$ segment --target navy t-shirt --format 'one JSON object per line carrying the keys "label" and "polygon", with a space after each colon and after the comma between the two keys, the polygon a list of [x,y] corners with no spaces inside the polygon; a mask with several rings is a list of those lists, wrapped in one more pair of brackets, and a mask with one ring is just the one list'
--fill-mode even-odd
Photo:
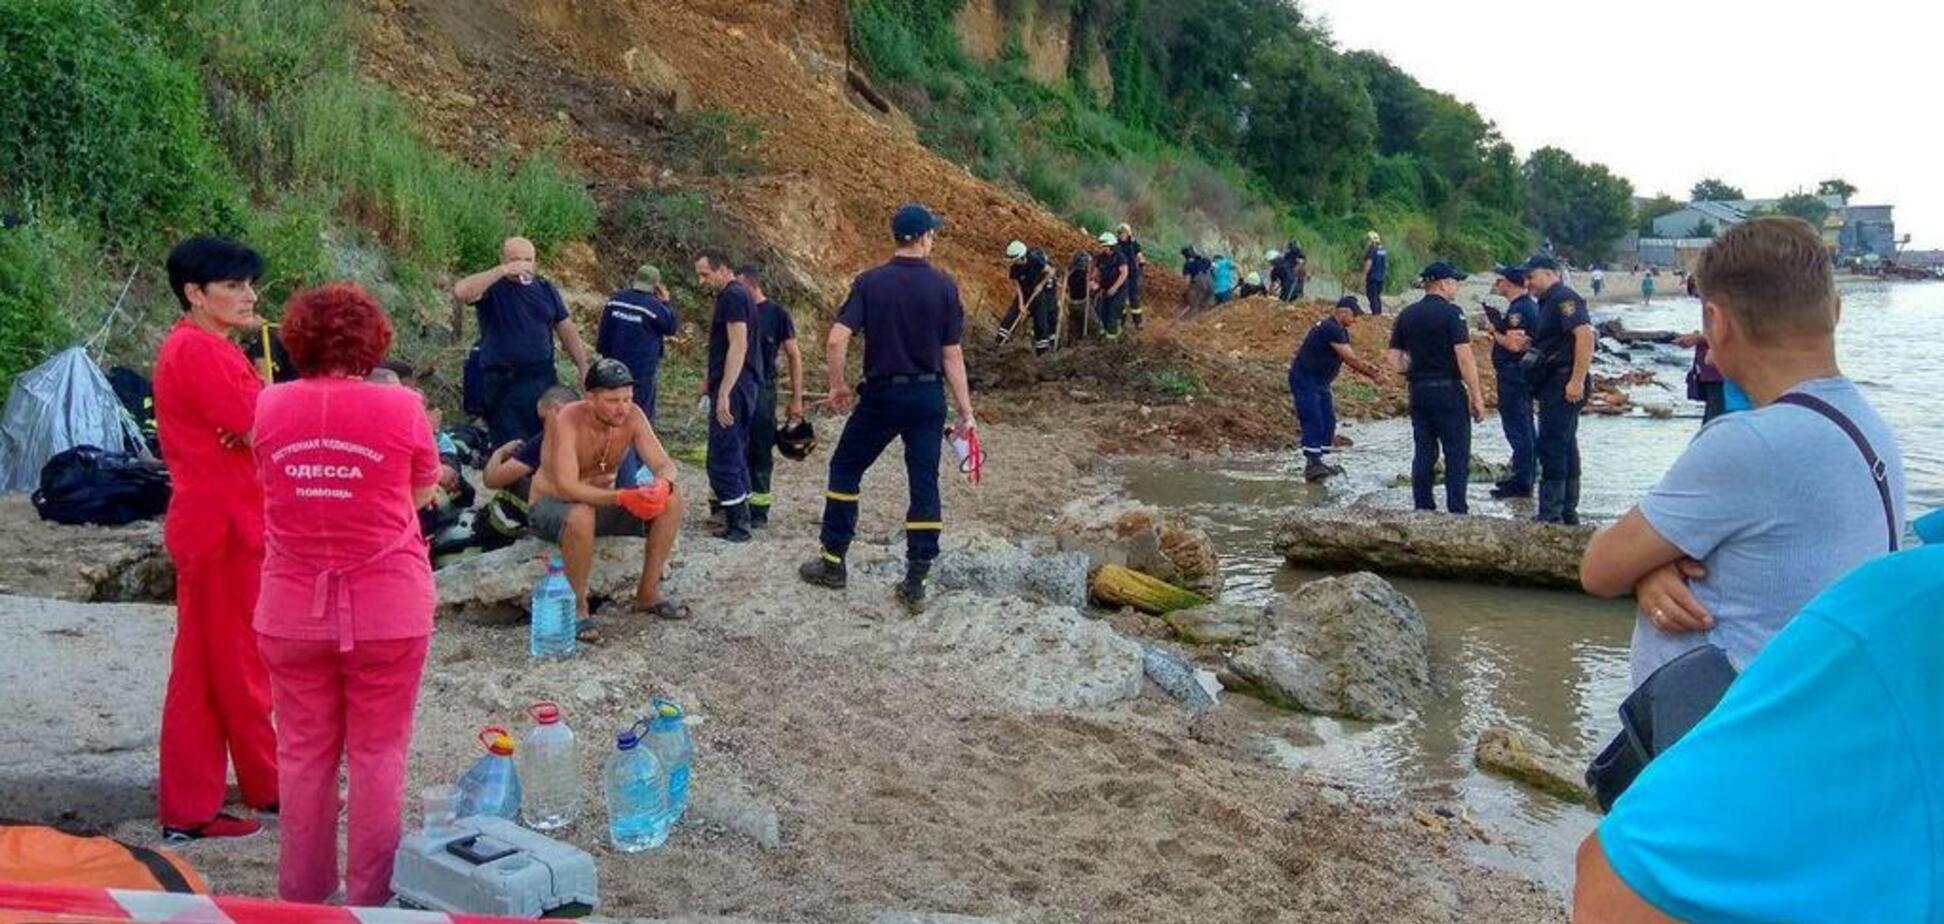
{"label": "navy t-shirt", "polygon": [[766,299],[757,306],[756,334],[760,364],[759,370],[762,382],[771,387],[779,387],[778,360],[781,345],[797,337],[792,316],[783,305]]}
{"label": "navy t-shirt", "polygon": [[537,277],[525,284],[510,276],[491,285],[475,304],[480,330],[481,359],[485,366],[519,366],[552,363],[554,356],[554,326],[568,319],[567,308],[554,286],[546,279]]}
{"label": "navy t-shirt", "polygon": [[1429,295],[1406,308],[1397,317],[1389,343],[1390,348],[1404,351],[1409,355],[1410,363],[1407,378],[1413,382],[1458,379],[1459,371],[1453,346],[1469,343],[1469,334],[1461,310],[1454,303],[1434,295]]}
{"label": "navy t-shirt", "polygon": [[717,393],[722,381],[730,345],[728,327],[732,323],[744,323],[747,348],[740,377],[735,386],[760,385],[764,382],[756,338],[757,309],[748,290],[738,282],[732,282],[718,293],[710,326],[706,387],[711,394]]}
{"label": "navy t-shirt", "polygon": [[1029,310],[1035,301],[1051,296],[1055,291],[1055,287],[1049,283],[1042,290],[1041,285],[1046,278],[1049,265],[1044,255],[1037,251],[1031,251],[1026,258],[1012,265],[1009,270],[1009,275]]}
{"label": "navy t-shirt", "polygon": [[1541,355],[1544,365],[1556,368],[1571,368],[1574,351],[1574,331],[1589,324],[1585,302],[1576,292],[1563,283],[1557,283],[1538,300],[1532,347]]}
{"label": "navy t-shirt", "polygon": [[678,317],[674,308],[651,293],[635,288],[614,293],[604,307],[597,336],[596,350],[600,355],[623,361],[639,381],[654,375],[664,351],[664,338],[674,334],[678,328]]}
{"label": "navy t-shirt", "polygon": [[857,276],[836,321],[865,337],[864,374],[867,380],[898,375],[943,375],[943,347],[961,344],[964,326],[964,312],[956,281],[923,259],[901,256]]}
{"label": "navy t-shirt", "polygon": [[1137,240],[1130,238],[1118,244],[1118,249],[1129,270],[1129,284],[1139,283],[1143,273],[1143,268],[1139,258],[1144,251]]}
{"label": "navy t-shirt", "polygon": [[1364,257],[1370,262],[1370,266],[1365,279],[1369,282],[1383,282],[1387,277],[1388,255],[1387,251],[1382,245],[1373,245],[1368,248]]}
{"label": "navy t-shirt", "polygon": [[[1530,336],[1537,325],[1537,302],[1529,295],[1521,295],[1511,301],[1495,328],[1501,335],[1513,330],[1525,330]],[[1492,351],[1492,361],[1496,367],[1517,363],[1524,353],[1514,353],[1495,342]]]}
{"label": "navy t-shirt", "polygon": [[1349,333],[1333,316],[1326,316],[1311,328],[1303,340],[1292,361],[1292,371],[1312,379],[1329,382],[1337,378],[1342,366],[1342,358],[1334,346],[1338,344],[1349,344],[1351,340]]}
{"label": "navy t-shirt", "polygon": [[1126,292],[1127,286],[1132,283],[1131,269],[1128,281],[1122,284],[1118,291],[1114,291],[1115,281],[1122,267],[1126,265],[1126,257],[1117,246],[1108,248],[1095,259],[1097,276],[1103,296],[1117,297]]}

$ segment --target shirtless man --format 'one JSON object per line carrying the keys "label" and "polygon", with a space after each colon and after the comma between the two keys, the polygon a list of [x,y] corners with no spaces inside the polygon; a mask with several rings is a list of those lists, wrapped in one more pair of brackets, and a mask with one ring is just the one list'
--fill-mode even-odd
{"label": "shirtless man", "polygon": [[593,362],[585,378],[585,399],[562,406],[545,424],[544,453],[529,496],[530,526],[533,534],[560,547],[567,577],[576,595],[581,626],[589,626],[588,590],[596,536],[646,536],[644,565],[633,602],[635,611],[674,620],[688,616],[686,608],[663,597],[660,587],[684,512],[680,494],[667,494],[665,507],[648,523],[623,507],[628,495],[645,489],[629,486],[617,491],[615,481],[623,456],[632,448],[658,482],[674,487],[677,468],[634,399],[634,379],[625,364],[611,358]]}

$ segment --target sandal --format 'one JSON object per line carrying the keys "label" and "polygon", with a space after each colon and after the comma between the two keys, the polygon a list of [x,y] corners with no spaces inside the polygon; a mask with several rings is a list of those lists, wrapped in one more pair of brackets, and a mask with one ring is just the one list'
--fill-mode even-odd
{"label": "sandal", "polygon": [[578,620],[576,628],[576,641],[583,643],[598,646],[606,643],[601,621],[591,617]]}
{"label": "sandal", "polygon": [[638,603],[629,603],[629,611],[651,617],[669,621],[682,621],[692,618],[692,611],[688,605],[667,599],[651,606],[644,606]]}

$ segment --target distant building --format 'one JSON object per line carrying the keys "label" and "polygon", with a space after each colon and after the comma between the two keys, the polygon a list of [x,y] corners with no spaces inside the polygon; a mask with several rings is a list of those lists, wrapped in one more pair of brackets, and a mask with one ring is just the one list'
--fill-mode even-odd
{"label": "distant building", "polygon": [[1891,205],[1865,205],[1861,206],[1847,206],[1842,209],[1843,221],[1839,231],[1837,251],[1840,258],[1873,255],[1886,259],[1896,257],[1897,243]]}
{"label": "distant building", "polygon": [[1652,224],[1653,238],[1670,239],[1709,236],[1696,232],[1706,230],[1715,234],[1746,221],[1750,216],[1747,201],[1698,201],[1690,203],[1681,209],[1654,219]]}
{"label": "distant building", "polygon": [[[1846,205],[1837,196],[1824,196],[1820,199],[1831,209],[1821,228],[1826,245],[1838,259],[1847,259],[1870,255],[1888,259],[1896,254],[1896,238],[1891,205]],[[1659,261],[1667,252],[1648,247],[1650,241],[1688,239],[1721,232],[1775,207],[1776,199],[1693,201],[1681,209],[1652,220],[1652,237],[1641,240],[1643,261],[1656,265],[1673,265]]]}
{"label": "distant building", "polygon": [[1637,262],[1643,265],[1661,269],[1676,269],[1684,271],[1692,271],[1701,253],[1714,239],[1705,237],[1680,237],[1676,238],[1640,238],[1637,243]]}

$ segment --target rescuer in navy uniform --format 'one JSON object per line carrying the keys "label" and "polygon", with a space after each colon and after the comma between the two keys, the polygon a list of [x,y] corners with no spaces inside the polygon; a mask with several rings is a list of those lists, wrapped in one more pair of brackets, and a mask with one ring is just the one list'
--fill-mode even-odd
{"label": "rescuer in navy uniform", "polygon": [[1468,513],[1467,491],[1472,423],[1484,420],[1484,405],[1463,311],[1451,301],[1464,274],[1445,262],[1432,262],[1418,277],[1427,295],[1398,314],[1388,347],[1393,368],[1407,377],[1414,446],[1412,485],[1414,508],[1423,511],[1436,510],[1431,484],[1441,446],[1444,454],[1446,507],[1450,513]]}
{"label": "rescuer in navy uniform", "polygon": [[657,266],[643,265],[638,269],[632,286],[614,293],[603,307],[598,329],[596,351],[599,355],[617,359],[627,365],[635,381],[635,402],[652,422],[657,419],[658,373],[664,353],[664,339],[677,333],[679,320]]}
{"label": "rescuer in navy uniform", "polygon": [[1341,298],[1330,313],[1311,328],[1292,357],[1288,380],[1300,432],[1300,449],[1306,460],[1303,476],[1307,482],[1316,482],[1343,473],[1343,469],[1327,462],[1334,447],[1337,423],[1332,390],[1332,384],[1343,366],[1348,365],[1356,372],[1375,381],[1379,372],[1374,365],[1356,356],[1352,347],[1349,329],[1354,326],[1361,311],[1355,296],[1347,295]]}
{"label": "rescuer in navy uniform", "polygon": [[1491,491],[1494,498],[1530,498],[1537,482],[1535,404],[1521,364],[1531,345],[1531,335],[1537,324],[1537,304],[1526,289],[1524,266],[1499,265],[1492,292],[1508,300],[1508,307],[1502,314],[1495,311],[1488,312],[1492,325],[1494,345],[1491,354],[1497,385],[1498,409],[1503,431],[1511,451],[1511,473]]}
{"label": "rescuer in navy uniform", "polygon": [[751,489],[748,450],[760,388],[764,387],[755,337],[757,305],[750,291],[738,280],[731,259],[720,250],[704,249],[694,263],[699,284],[717,293],[709,330],[707,371],[703,389],[709,415],[706,463],[713,504],[723,513],[723,528],[717,538],[740,543],[752,539]]}
{"label": "rescuer in navy uniform", "polygon": [[1527,384],[1538,405],[1537,455],[1540,475],[1537,520],[1577,525],[1581,480],[1581,463],[1577,437],[1578,421],[1591,386],[1589,373],[1596,335],[1587,316],[1586,301],[1560,280],[1558,263],[1544,254],[1532,258],[1526,265],[1527,287],[1539,302],[1531,349],[1538,354],[1537,365],[1528,372]]}
{"label": "rescuer in navy uniform", "polygon": [[906,518],[907,568],[896,592],[901,603],[914,612],[923,608],[930,567],[938,556],[942,514],[938,481],[948,392],[959,413],[953,436],[964,440],[972,435],[974,419],[962,348],[964,312],[956,282],[928,262],[941,222],[922,205],[908,204],[897,210],[890,225],[897,248],[891,261],[857,276],[827,338],[828,409],[840,413],[852,405],[852,392],[844,378],[847,347],[854,332],[865,337],[864,376],[856,405],[833,452],[821,532],[822,554],[798,569],[803,581],[838,589],[847,584],[845,557],[856,530],[862,477],[894,438],[902,440],[910,497]]}

